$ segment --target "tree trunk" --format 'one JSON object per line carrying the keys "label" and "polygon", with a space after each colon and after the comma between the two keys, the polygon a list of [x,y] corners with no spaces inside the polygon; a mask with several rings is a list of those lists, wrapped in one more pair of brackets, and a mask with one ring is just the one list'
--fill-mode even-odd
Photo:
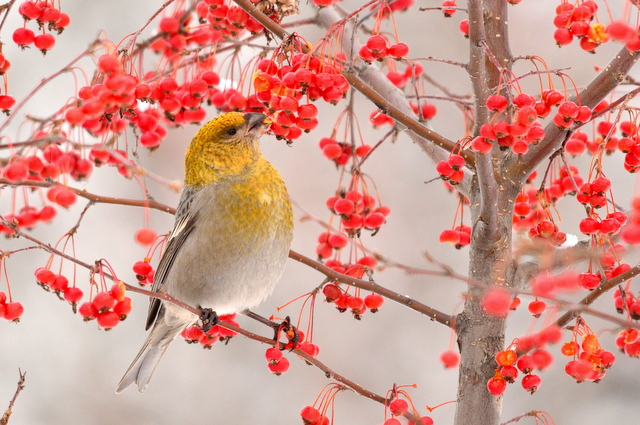
{"label": "tree trunk", "polygon": [[[455,425],[498,425],[500,420],[502,396],[497,397],[490,394],[487,388],[487,382],[495,373],[496,364],[494,358],[495,353],[503,349],[506,324],[505,319],[486,314],[482,307],[482,299],[487,287],[498,286],[511,287],[512,283],[510,278],[513,274],[511,242],[512,199],[517,195],[520,185],[512,181],[506,184],[498,184],[496,193],[483,201],[478,201],[480,191],[477,184],[472,191],[476,199],[471,199],[471,205],[473,229],[470,247],[470,256],[469,277],[471,282],[463,312],[457,316],[456,322],[459,348],[461,356]],[[488,219],[479,214],[482,209],[482,202],[492,202],[489,208],[499,212],[495,219]]]}

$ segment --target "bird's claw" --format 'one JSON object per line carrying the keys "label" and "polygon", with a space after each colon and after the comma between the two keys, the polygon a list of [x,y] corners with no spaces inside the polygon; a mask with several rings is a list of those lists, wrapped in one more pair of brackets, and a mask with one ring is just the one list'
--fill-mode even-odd
{"label": "bird's claw", "polygon": [[217,313],[210,308],[201,308],[201,314],[199,318],[202,324],[200,329],[205,333],[209,331],[211,327],[217,325],[219,321],[219,317],[218,317]]}
{"label": "bird's claw", "polygon": [[275,332],[274,337],[274,341],[277,343],[279,340],[280,334],[283,333],[287,339],[288,343],[284,345],[282,349],[288,349],[291,351],[297,348],[299,342],[300,336],[295,326],[291,325],[291,321],[288,315],[283,322],[279,324],[274,328]]}

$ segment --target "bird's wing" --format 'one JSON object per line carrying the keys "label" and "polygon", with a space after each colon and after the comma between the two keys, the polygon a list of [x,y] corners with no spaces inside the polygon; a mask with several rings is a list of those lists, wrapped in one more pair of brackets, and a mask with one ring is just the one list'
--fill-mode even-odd
{"label": "bird's wing", "polygon": [[[154,283],[152,287],[152,292],[158,292],[160,291],[177,255],[188,236],[194,229],[198,214],[193,211],[192,205],[199,190],[189,186],[184,188],[176,213],[176,218],[174,228],[169,236],[167,246],[160,261],[154,277]],[[146,331],[150,328],[156,320],[161,304],[161,299],[151,297],[146,325]]]}

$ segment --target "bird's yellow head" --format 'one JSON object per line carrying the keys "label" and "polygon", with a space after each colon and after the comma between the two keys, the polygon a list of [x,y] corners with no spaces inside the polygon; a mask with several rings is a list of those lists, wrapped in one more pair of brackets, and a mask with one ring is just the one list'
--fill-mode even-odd
{"label": "bird's yellow head", "polygon": [[262,157],[258,141],[259,137],[266,131],[271,123],[271,119],[264,114],[254,113],[228,112],[220,115],[206,123],[196,134],[188,147],[185,159],[185,184],[187,185],[199,187],[246,172]]}

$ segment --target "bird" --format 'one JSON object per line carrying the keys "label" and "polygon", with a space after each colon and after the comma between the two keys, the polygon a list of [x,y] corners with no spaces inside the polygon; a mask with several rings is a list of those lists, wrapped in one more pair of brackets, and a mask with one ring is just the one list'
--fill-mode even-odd
{"label": "bird", "polygon": [[[273,290],[283,273],[293,237],[293,214],[287,189],[282,177],[260,152],[259,137],[268,130],[271,120],[267,115],[256,113],[226,112],[217,116],[200,128],[188,146],[185,156],[185,170],[184,187],[175,215],[175,223],[157,268],[152,291],[164,293],[189,305],[220,315],[245,312],[261,303]],[[136,384],[139,392],[144,392],[159,362],[172,340],[187,327],[197,321],[198,316],[167,301],[151,297],[145,330],[152,329],[146,341],[119,383],[116,393],[120,393],[132,384]]]}

